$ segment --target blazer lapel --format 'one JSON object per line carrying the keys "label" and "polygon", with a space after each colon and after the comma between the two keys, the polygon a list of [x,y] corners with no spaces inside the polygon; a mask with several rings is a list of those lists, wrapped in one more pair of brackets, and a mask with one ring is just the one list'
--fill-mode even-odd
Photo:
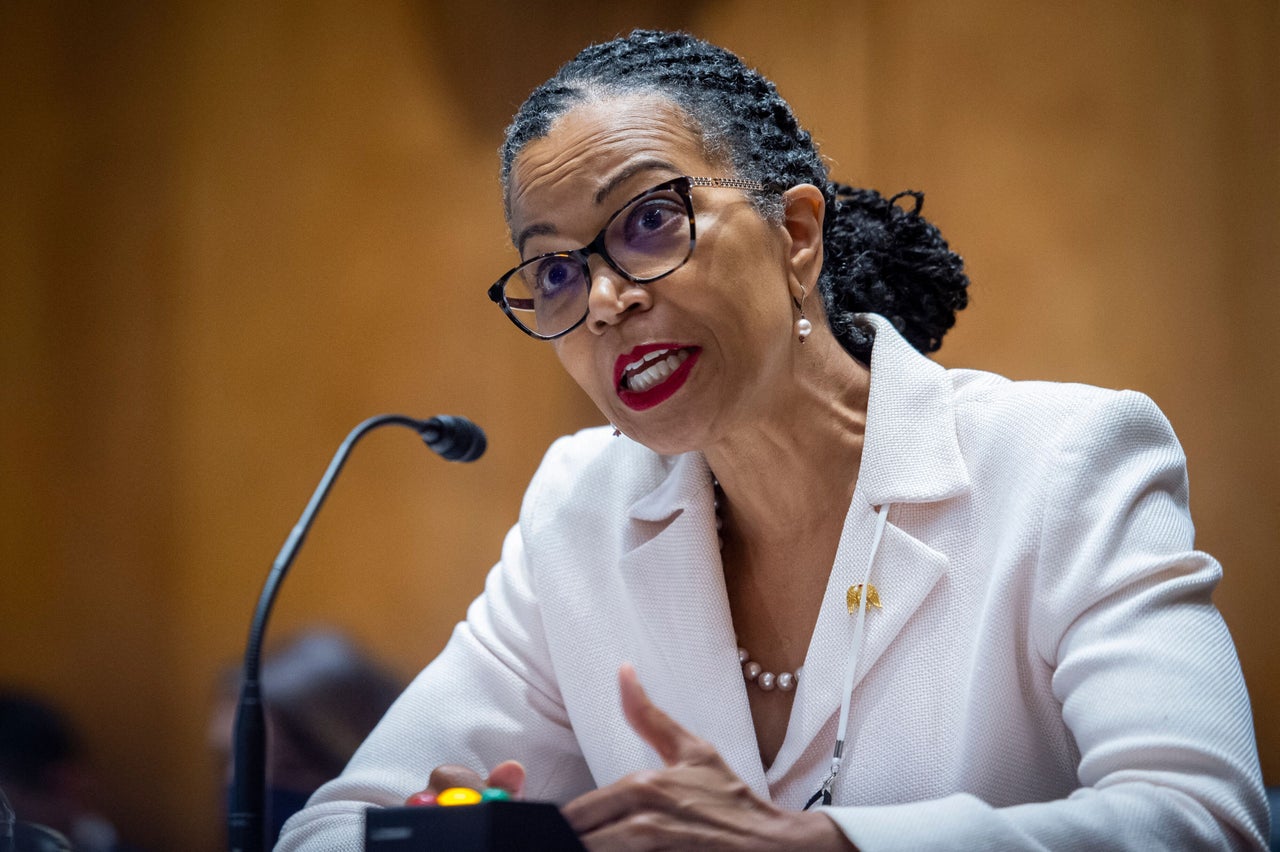
{"label": "blazer lapel", "polygon": [[[631,505],[632,548],[621,556],[619,566],[630,600],[645,631],[635,649],[633,662],[652,701],[684,726],[713,744],[731,768],[759,795],[768,796],[737,651],[719,552],[710,472],[702,455],[690,453],[675,458],[670,474],[658,487]],[[661,765],[654,751],[637,739],[646,765]]]}
{"label": "blazer lapel", "polygon": [[[766,777],[771,784],[781,780],[840,709],[845,670],[855,630],[855,615],[848,612],[846,597],[849,586],[862,583],[875,526],[875,510],[855,495],[845,526],[799,683],[786,738]],[[892,523],[892,511],[871,568],[870,581],[878,589],[881,608],[869,607],[854,680],[855,704],[858,685],[908,622],[949,567],[946,557]]]}
{"label": "blazer lapel", "polygon": [[858,480],[799,683],[786,739],[766,777],[771,783],[780,780],[801,757],[822,728],[840,711],[845,668],[853,639],[855,617],[847,611],[846,596],[849,586],[863,582],[874,534],[876,508],[890,503],[888,520],[870,572],[870,582],[877,587],[883,608],[869,608],[855,674],[855,706],[857,685],[902,630],[948,568],[948,558],[896,523],[892,504],[932,503],[954,497],[969,489],[969,477],[958,445],[950,380],[943,368],[916,352],[883,317],[867,313],[861,319],[875,328],[866,435]]}

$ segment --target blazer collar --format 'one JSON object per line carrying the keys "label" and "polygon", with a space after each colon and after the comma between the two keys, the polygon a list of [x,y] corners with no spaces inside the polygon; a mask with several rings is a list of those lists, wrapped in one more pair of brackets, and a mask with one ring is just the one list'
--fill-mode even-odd
{"label": "blazer collar", "polygon": [[883,316],[864,313],[858,318],[875,329],[866,433],[858,485],[869,504],[936,502],[966,491],[970,481],[958,444],[951,383],[945,369],[917,352]]}
{"label": "blazer collar", "polygon": [[701,453],[686,453],[678,456],[658,456],[667,469],[666,476],[661,478],[653,489],[644,493],[631,504],[629,514],[635,521],[660,522],[668,520],[706,498],[711,493],[712,479],[709,467]]}

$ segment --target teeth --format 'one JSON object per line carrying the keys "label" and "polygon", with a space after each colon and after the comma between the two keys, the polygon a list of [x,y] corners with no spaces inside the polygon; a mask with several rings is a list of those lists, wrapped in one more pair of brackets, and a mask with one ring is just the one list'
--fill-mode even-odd
{"label": "teeth", "polygon": [[666,357],[670,354],[670,350],[655,350],[643,356],[639,359],[627,365],[624,369],[624,374],[629,374],[644,368],[658,359]]}
{"label": "teeth", "polygon": [[683,349],[674,351],[666,350],[654,351],[625,367],[622,385],[633,392],[643,392],[657,385],[666,379],[688,358],[689,352]]}

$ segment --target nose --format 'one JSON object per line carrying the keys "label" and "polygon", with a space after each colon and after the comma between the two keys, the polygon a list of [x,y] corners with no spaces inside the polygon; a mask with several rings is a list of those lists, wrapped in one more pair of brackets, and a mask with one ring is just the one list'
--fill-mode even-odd
{"label": "nose", "polygon": [[611,326],[619,324],[627,316],[650,309],[652,302],[652,295],[649,289],[622,276],[597,255],[589,260],[589,268],[591,272],[591,284],[588,297],[588,312],[587,325],[593,333],[602,334]]}

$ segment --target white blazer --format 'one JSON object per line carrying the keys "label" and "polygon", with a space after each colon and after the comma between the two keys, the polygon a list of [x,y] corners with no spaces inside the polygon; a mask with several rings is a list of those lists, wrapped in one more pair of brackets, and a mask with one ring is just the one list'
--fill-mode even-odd
{"label": "white blazer", "polygon": [[854,622],[846,608],[846,589],[863,578],[878,507],[889,503],[887,526],[870,571],[884,608],[869,611],[856,671],[843,766],[828,813],[860,850],[1263,848],[1268,818],[1245,687],[1227,628],[1209,599],[1222,571],[1210,556],[1193,550],[1184,456],[1167,422],[1149,399],[1134,392],[1008,380],[976,371],[946,370],[914,351],[883,318],[868,315],[876,331],[863,463],[795,698],[786,738],[771,767],[762,767],[736,649],[717,543],[710,472],[702,455],[661,456],[604,428],[556,441],[535,477],[496,567],[442,654],[413,683],[350,763],[286,828],[279,850],[360,850],[364,807],[402,803],[440,763],[461,763],[482,771],[510,757],[528,768],[527,797],[560,802],[661,762],[623,719],[615,685],[619,663],[633,661],[652,700],[711,744],[758,795],[797,810],[819,786],[829,766]]}

